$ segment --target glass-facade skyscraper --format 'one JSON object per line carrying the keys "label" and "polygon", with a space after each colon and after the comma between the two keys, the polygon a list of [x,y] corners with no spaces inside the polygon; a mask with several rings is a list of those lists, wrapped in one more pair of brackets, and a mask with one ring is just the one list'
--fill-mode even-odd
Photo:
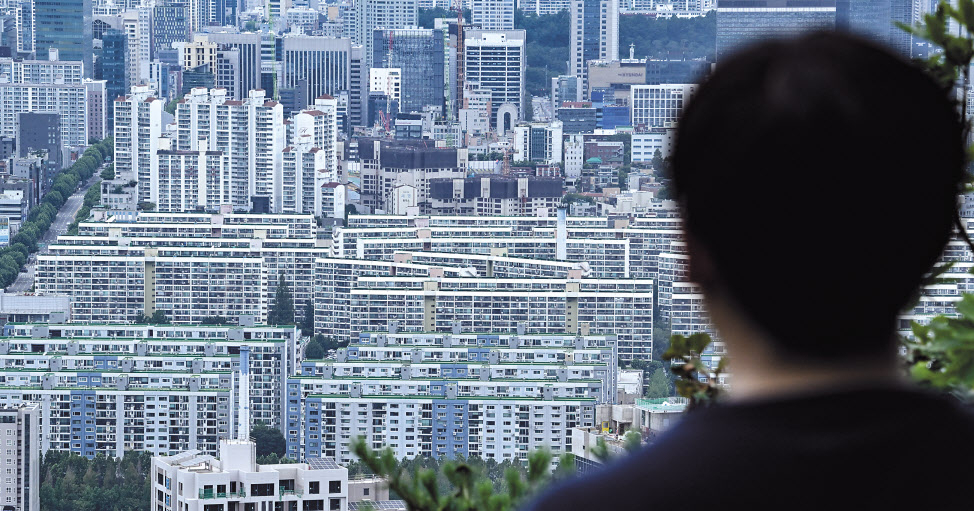
{"label": "glass-facade skyscraper", "polygon": [[101,71],[101,79],[106,80],[106,89],[108,109],[107,114],[110,125],[113,118],[113,106],[116,98],[127,95],[129,91],[126,72],[127,68],[128,42],[125,32],[111,28],[103,34],[103,48],[100,67]]}
{"label": "glass-facade skyscraper", "polygon": [[[819,29],[834,29],[836,25],[836,0],[803,0],[799,2],[792,0],[718,0],[717,11],[716,57],[718,62],[740,47],[770,37],[786,37],[798,35],[803,32]],[[863,0],[852,0],[857,3]]]}
{"label": "glass-facade skyscraper", "polygon": [[92,0],[34,0],[35,30],[35,47],[37,58],[47,60],[49,48],[57,48],[61,61],[83,61],[85,77],[91,77],[93,72],[92,61]]}
{"label": "glass-facade skyscraper", "polygon": [[443,31],[438,29],[406,29],[384,30],[374,30],[373,57],[372,68],[401,68],[401,99],[399,107],[401,112],[421,112],[424,106],[432,106],[443,109],[444,103],[444,38]]}

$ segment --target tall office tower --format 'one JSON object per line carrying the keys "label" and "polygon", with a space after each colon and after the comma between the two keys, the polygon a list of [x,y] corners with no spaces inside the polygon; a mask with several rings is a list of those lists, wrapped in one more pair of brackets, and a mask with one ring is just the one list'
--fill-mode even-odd
{"label": "tall office tower", "polygon": [[[23,60],[8,58],[0,58],[0,76],[6,76],[7,80],[0,80],[0,135],[14,138],[19,128],[18,115],[23,112],[53,111],[61,113],[61,137],[63,145],[71,147],[86,146],[88,142],[87,129],[87,95],[82,76],[84,67],[81,61],[37,60]],[[51,57],[58,53],[56,49],[51,49]]]}
{"label": "tall office tower", "polygon": [[592,60],[618,60],[619,48],[619,0],[571,0],[570,19],[570,31],[571,35],[569,73],[579,78],[582,95],[587,91],[587,61]]}
{"label": "tall office tower", "polygon": [[215,43],[222,49],[235,49],[239,51],[240,59],[240,72],[239,95],[235,95],[234,99],[241,100],[246,99],[250,90],[261,89],[261,35],[257,33],[239,33],[215,32],[199,36],[210,42]]}
{"label": "tall office tower", "polygon": [[112,29],[105,32],[102,39],[103,47],[101,62],[101,78],[106,81],[106,86],[109,104],[107,113],[110,120],[112,115],[112,109],[116,99],[129,93],[129,85],[127,72],[129,55],[128,48],[128,39],[125,33],[119,30]]}
{"label": "tall office tower", "polygon": [[514,30],[514,20],[515,0],[472,0],[471,5],[471,21],[473,26],[488,30]]}
{"label": "tall office tower", "polygon": [[151,201],[152,194],[149,185],[151,177],[157,173],[157,159],[155,154],[158,149],[158,143],[162,127],[163,101],[154,97],[155,92],[147,86],[133,86],[129,95],[114,99],[114,162],[117,182],[138,181],[138,202]]}
{"label": "tall office tower", "polygon": [[662,84],[658,85],[635,85],[631,87],[631,125],[639,130],[658,128],[674,128],[684,105],[697,88],[697,84]]}
{"label": "tall office tower", "polygon": [[33,0],[22,0],[16,6],[17,22],[20,35],[18,39],[18,52],[29,53],[33,51],[35,47],[35,19],[34,10],[35,8]]}
{"label": "tall office tower", "polygon": [[282,80],[277,86],[282,89],[301,88],[304,97],[295,98],[297,107],[302,109],[313,103],[314,99],[323,95],[336,96],[342,91],[349,91],[351,86],[351,50],[352,44],[350,39],[337,39],[302,35],[282,37]]}
{"label": "tall office tower", "polygon": [[[489,89],[492,94],[491,124],[502,128],[498,132],[506,132],[518,120],[523,118],[524,112],[525,88],[525,30],[502,31],[466,30],[464,34],[464,53],[465,81],[472,83],[479,83],[480,88]],[[505,110],[505,104],[512,105],[516,110],[512,115],[508,111],[500,115],[501,121],[498,121],[499,113]]]}
{"label": "tall office tower", "polygon": [[286,136],[282,105],[268,99],[263,90],[251,90],[247,99],[240,101],[229,100],[223,89],[193,89],[176,108],[176,141],[174,149],[186,151],[200,151],[202,141],[208,141],[208,148],[228,155],[230,161],[229,202],[235,210],[245,211],[280,212],[282,188],[281,161]]}
{"label": "tall office tower", "polygon": [[417,0],[361,0],[354,3],[354,32],[351,36],[356,44],[362,45],[365,50],[365,62],[373,62],[373,35],[375,29],[396,29],[418,26],[418,7]]}
{"label": "tall office tower", "polygon": [[186,4],[181,2],[170,2],[156,5],[153,10],[152,30],[153,34],[153,55],[157,54],[161,50],[171,50],[173,42],[187,41],[189,37],[189,25]]}
{"label": "tall office tower", "polygon": [[92,9],[91,0],[34,0],[35,55],[39,57],[48,55],[48,49],[57,49],[61,61],[78,61],[83,63],[84,77],[91,77],[93,72],[92,21]]}
{"label": "tall office tower", "polygon": [[216,67],[215,86],[218,88],[224,88],[227,92],[227,97],[237,100],[241,99],[243,92],[240,87],[241,64],[240,61],[240,51],[236,49],[221,49],[216,51]]}
{"label": "tall office tower", "polygon": [[107,82],[104,80],[90,80],[86,79],[84,82],[87,94],[88,114],[88,136],[89,140],[99,140],[104,138],[110,133],[109,128]]}
{"label": "tall office tower", "polygon": [[362,126],[368,114],[369,62],[366,58],[365,47],[360,45],[352,45],[350,64],[350,88],[347,105],[347,121],[344,129],[351,134],[352,126]]}
{"label": "tall office tower", "polygon": [[800,2],[792,2],[788,0],[719,0],[717,7],[716,57],[718,62],[740,47],[768,37],[783,37],[794,36],[810,30],[834,28],[836,23],[836,0],[804,0]]}
{"label": "tall office tower", "polygon": [[442,112],[444,105],[444,39],[443,30],[410,28],[411,29],[378,30],[374,32],[373,57],[372,68],[396,68],[401,69],[399,103],[401,112],[422,112],[425,107],[434,107]]}
{"label": "tall office tower", "polygon": [[[152,60],[148,57],[151,46],[151,37],[146,32],[151,29],[147,21],[151,21],[151,12],[146,9],[135,9],[127,11],[122,14],[122,29],[128,38],[127,47],[128,52],[127,65],[127,78],[129,87],[148,81],[148,63]],[[143,79],[143,69],[145,69],[145,79]]]}
{"label": "tall office tower", "polygon": [[137,21],[139,29],[139,33],[137,51],[138,65],[138,74],[132,81],[144,84],[148,82],[149,76],[149,64],[152,60],[154,55],[154,49],[152,36],[153,32],[152,21],[153,23],[153,8],[141,7],[137,9],[138,16]]}

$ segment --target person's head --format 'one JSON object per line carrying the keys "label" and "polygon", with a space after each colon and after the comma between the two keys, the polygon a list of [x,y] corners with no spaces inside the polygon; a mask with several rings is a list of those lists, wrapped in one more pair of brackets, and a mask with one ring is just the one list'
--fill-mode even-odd
{"label": "person's head", "polygon": [[672,163],[673,187],[683,211],[690,251],[691,271],[711,302],[717,300],[761,330],[775,352],[784,358],[813,361],[860,360],[891,352],[898,313],[904,308],[950,237],[964,162],[964,142],[958,109],[926,73],[884,49],[854,37],[837,33],[815,33],[795,39],[762,42],[724,60],[690,100],[680,119]]}

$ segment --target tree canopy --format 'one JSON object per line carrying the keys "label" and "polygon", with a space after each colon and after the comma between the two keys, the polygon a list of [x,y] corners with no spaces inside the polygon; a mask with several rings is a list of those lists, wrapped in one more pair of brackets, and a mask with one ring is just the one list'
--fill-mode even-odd
{"label": "tree canopy", "polygon": [[292,293],[282,274],[279,279],[277,289],[275,295],[275,303],[268,315],[267,323],[270,325],[293,325],[295,316],[293,298]]}

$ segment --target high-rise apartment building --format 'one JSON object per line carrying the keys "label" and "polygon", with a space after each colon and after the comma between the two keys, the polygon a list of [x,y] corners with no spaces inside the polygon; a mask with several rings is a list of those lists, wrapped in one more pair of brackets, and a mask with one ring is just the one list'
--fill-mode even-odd
{"label": "high-rise apartment building", "polygon": [[42,429],[41,424],[41,405],[34,401],[11,406],[7,404],[0,405],[0,437],[6,442],[5,455],[0,460],[0,468],[3,472],[3,476],[0,480],[0,509],[8,509],[12,511],[31,511],[40,510],[40,465]]}
{"label": "high-rise apartment building", "polygon": [[[718,0],[717,15],[716,57],[718,62],[743,45],[756,42],[769,37],[787,37],[818,29],[833,29],[836,24],[836,0],[805,0],[798,2],[787,0]],[[867,0],[855,0],[855,4]]]}
{"label": "high-rise apartment building", "polygon": [[[497,31],[477,30],[466,30],[464,34],[464,49],[465,81],[479,84],[479,88],[491,90],[492,100],[491,124],[503,127],[498,132],[504,133],[524,116],[526,55],[525,50],[526,34],[524,30]],[[512,115],[508,114],[499,120],[499,114],[505,104],[513,105],[517,111]]]}
{"label": "high-rise apartment building", "polygon": [[[176,108],[176,137],[173,149],[183,151],[201,151],[201,141],[207,141],[206,150],[219,151],[228,156],[230,168],[229,180],[226,184],[230,205],[237,211],[249,211],[253,209],[265,209],[269,212],[280,212],[282,155],[286,135],[282,105],[267,98],[263,90],[252,90],[245,101],[230,100],[223,89],[198,89],[192,90]],[[145,181],[140,177],[140,185],[151,181],[147,175]],[[153,191],[148,197],[157,197]]]}
{"label": "high-rise apartment building", "polygon": [[[43,426],[40,434],[32,438],[30,450],[24,444],[24,455],[52,450],[68,451],[90,457],[99,454],[118,457],[129,451],[147,451],[162,455],[194,448],[204,453],[216,453],[218,440],[236,436],[239,425],[237,415],[246,403],[252,419],[277,428],[283,424],[286,381],[296,368],[298,336],[295,327],[245,326],[194,326],[111,324],[86,325],[54,324],[21,324],[6,329],[0,340],[0,372],[6,383],[0,391],[0,407],[18,407],[27,403],[38,403],[37,422]],[[8,424],[0,410],[0,432]],[[240,386],[247,379],[246,393]],[[245,371],[250,378],[240,378]],[[241,395],[249,396],[244,404]]]}
{"label": "high-rise apartment building", "polygon": [[282,275],[292,291],[297,321],[302,317],[313,296],[313,261],[327,252],[316,246],[314,215],[254,215],[191,213],[141,213],[131,222],[117,222],[114,216],[99,222],[81,222],[78,239],[58,241],[38,265],[37,286],[39,294],[71,296],[73,308],[81,315],[72,317],[80,322],[132,322],[143,312],[162,310],[174,324],[196,323],[215,315],[231,319],[243,315],[252,316],[260,323],[273,303],[277,284]]}
{"label": "high-rise apartment building", "polygon": [[421,112],[427,107],[433,107],[442,112],[444,105],[444,36],[442,30],[430,29],[409,28],[390,30],[374,30],[372,69],[385,69],[392,68],[400,70],[399,81],[401,88],[398,94],[392,93],[392,97],[398,95],[400,113]]}
{"label": "high-rise apartment building", "polygon": [[46,56],[51,48],[59,51],[59,60],[83,62],[83,76],[91,78],[93,73],[92,22],[92,0],[33,0],[35,54],[39,57]]}
{"label": "high-rise apartment building", "polygon": [[583,94],[588,90],[587,62],[591,60],[619,60],[619,0],[570,0],[570,31],[571,39],[569,60],[569,74],[576,76],[579,80],[578,84]]}
{"label": "high-rise apartment building", "polygon": [[[17,137],[19,114],[25,112],[52,111],[61,113],[61,141],[64,145],[72,147],[86,146],[88,142],[87,118],[88,114],[87,93],[83,78],[83,65],[82,61],[44,60],[24,60],[0,57],[0,136]],[[53,57],[58,53],[55,49],[49,56]]]}
{"label": "high-rise apartment building", "polygon": [[442,333],[401,333],[393,325],[391,331],[361,333],[348,348],[339,350],[334,361],[303,361],[298,375],[288,380],[288,394],[299,405],[289,411],[285,432],[288,457],[327,456],[344,463],[354,460],[350,446],[352,439],[359,436],[371,444],[389,446],[397,458],[475,456],[498,461],[522,462],[532,450],[545,446],[557,454],[571,450],[571,428],[595,425],[595,405],[614,402],[618,370],[616,340],[612,335],[531,334],[520,329],[469,334],[453,330]]}
{"label": "high-rise apartment building", "polygon": [[131,88],[131,94],[114,99],[114,162],[117,182],[137,181],[137,202],[153,201],[154,196],[149,186],[152,176],[157,174],[158,161],[155,156],[162,127],[163,101],[154,97],[155,92],[147,86],[136,86]]}
{"label": "high-rise apartment building", "polygon": [[486,30],[514,30],[514,22],[515,0],[472,0],[470,5],[471,11],[471,24],[476,27]]}

